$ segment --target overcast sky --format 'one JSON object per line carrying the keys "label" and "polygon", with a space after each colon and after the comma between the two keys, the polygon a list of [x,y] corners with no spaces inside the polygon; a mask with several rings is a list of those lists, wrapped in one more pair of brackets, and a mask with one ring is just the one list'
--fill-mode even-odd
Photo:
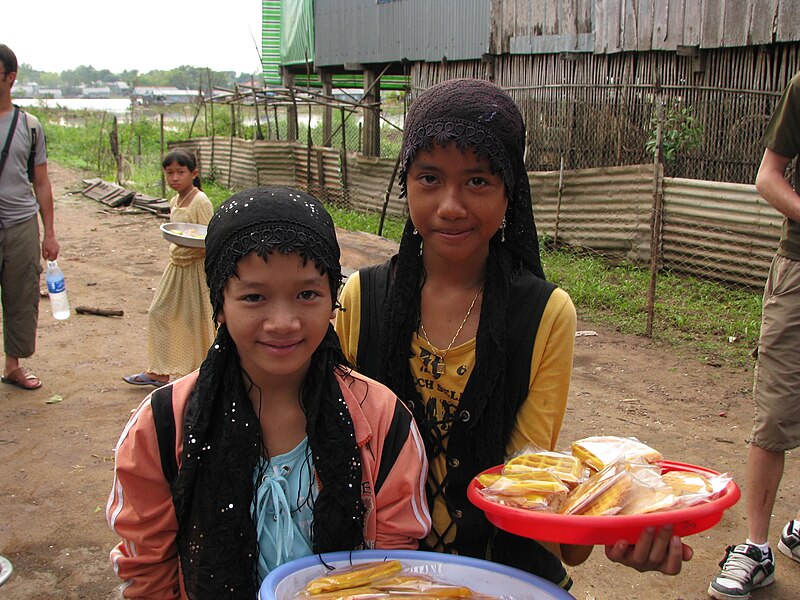
{"label": "overcast sky", "polygon": [[206,67],[219,71],[260,72],[259,54],[261,43],[261,0],[226,0],[214,3],[189,0],[136,0],[129,2],[114,0],[80,0],[73,2],[58,0],[21,1],[17,0],[0,0],[0,42],[10,47],[16,54],[19,62],[30,64],[35,70],[60,72],[84,65],[117,73],[127,69],[142,72],[158,69],[167,70],[183,65]]}

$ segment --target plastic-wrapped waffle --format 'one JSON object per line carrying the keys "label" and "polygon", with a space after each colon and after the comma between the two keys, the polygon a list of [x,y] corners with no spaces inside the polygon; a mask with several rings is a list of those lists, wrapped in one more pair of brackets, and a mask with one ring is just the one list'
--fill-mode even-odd
{"label": "plastic-wrapped waffle", "polygon": [[696,472],[675,470],[662,474],[662,478],[665,483],[670,486],[676,496],[681,496],[695,494],[710,494],[713,490],[711,483],[708,477]]}
{"label": "plastic-wrapped waffle", "polygon": [[377,589],[369,587],[358,587],[314,594],[306,591],[303,591],[294,596],[294,600],[387,600],[391,597],[387,593]]}
{"label": "plastic-wrapped waffle", "polygon": [[554,474],[548,471],[530,469],[525,471],[514,472],[507,474],[484,474],[479,477],[479,482],[485,487],[479,492],[492,501],[504,505],[533,510],[540,510],[545,509],[556,510],[570,488]]}
{"label": "plastic-wrapped waffle", "polygon": [[[476,600],[499,600],[499,598],[479,593],[464,585],[438,581],[431,575],[415,573],[403,569],[399,561],[393,561],[365,563],[346,568],[336,569],[325,575],[309,582],[305,588],[294,595],[293,600],[444,600],[453,599]],[[334,590],[328,589],[331,585],[341,585],[360,582],[360,585],[338,588]],[[364,579],[369,579],[369,584],[363,585]]]}
{"label": "plastic-wrapped waffle", "polygon": [[560,510],[562,514],[589,515],[611,515],[619,513],[626,504],[633,485],[631,476],[622,463],[610,466],[591,477],[586,481],[575,488],[568,496]]}
{"label": "plastic-wrapped waffle", "polygon": [[633,487],[627,501],[618,514],[628,515],[633,514],[645,514],[668,509],[673,506],[675,499],[672,488],[665,483],[660,473],[661,469],[655,465],[640,463],[627,463],[626,468],[632,478]]}
{"label": "plastic-wrapped waffle", "polygon": [[556,510],[561,503],[566,494],[562,493],[557,495],[546,496],[538,494],[530,494],[513,496],[496,493],[484,493],[486,497],[499,504],[529,510]]}
{"label": "plastic-wrapped waffle", "polygon": [[619,460],[633,461],[639,459],[649,463],[653,463],[663,458],[660,452],[634,438],[624,438],[613,436],[594,436],[575,441],[570,445],[573,454],[593,469],[599,472],[611,464]]}
{"label": "plastic-wrapped waffle", "polygon": [[714,498],[724,490],[730,480],[729,475],[721,474],[711,476],[695,472],[675,470],[664,473],[661,478],[670,486],[676,498],[672,508],[683,508],[705,502]]}
{"label": "plastic-wrapped waffle", "polygon": [[586,479],[585,470],[580,460],[575,456],[563,453],[548,451],[527,452],[516,455],[507,461],[503,469],[503,474],[522,473],[533,470],[542,470],[552,473],[569,486],[573,486]]}
{"label": "plastic-wrapped waffle", "polygon": [[375,582],[395,575],[401,572],[402,566],[399,560],[389,560],[364,563],[348,567],[333,570],[321,577],[309,581],[305,589],[310,595],[316,595],[325,592],[331,592],[351,588],[368,587]]}
{"label": "plastic-wrapped waffle", "polygon": [[435,582],[430,577],[423,575],[400,575],[377,583],[373,586],[381,591],[405,598],[413,598],[423,594],[427,596],[444,599],[455,598],[473,598],[473,591],[468,587]]}
{"label": "plastic-wrapped waffle", "polygon": [[496,493],[513,496],[534,494],[545,495],[567,492],[569,488],[556,474],[548,471],[531,469],[531,470],[503,474],[485,488]]}

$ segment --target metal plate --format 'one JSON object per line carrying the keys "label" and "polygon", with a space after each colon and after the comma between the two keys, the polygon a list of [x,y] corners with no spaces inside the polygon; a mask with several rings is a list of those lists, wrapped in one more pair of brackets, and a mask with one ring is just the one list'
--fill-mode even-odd
{"label": "metal plate", "polygon": [[207,230],[206,226],[193,223],[170,223],[163,223],[160,227],[163,237],[168,241],[177,245],[198,248],[204,248],[205,244],[205,237]]}

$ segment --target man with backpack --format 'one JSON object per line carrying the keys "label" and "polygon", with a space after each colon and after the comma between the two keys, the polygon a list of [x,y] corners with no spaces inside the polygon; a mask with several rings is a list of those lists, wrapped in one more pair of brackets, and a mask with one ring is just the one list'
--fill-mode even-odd
{"label": "man with backpack", "polygon": [[[20,359],[33,356],[38,321],[39,281],[42,270],[40,256],[47,260],[56,260],[60,247],[55,235],[53,195],[47,169],[45,141],[41,125],[35,117],[20,110],[12,104],[11,89],[16,79],[18,66],[16,56],[6,45],[0,44],[0,178],[0,277],[5,363],[0,382],[13,385],[25,390],[35,390],[43,385],[39,378],[20,364]],[[41,215],[44,232],[40,250],[39,225],[36,213]]]}

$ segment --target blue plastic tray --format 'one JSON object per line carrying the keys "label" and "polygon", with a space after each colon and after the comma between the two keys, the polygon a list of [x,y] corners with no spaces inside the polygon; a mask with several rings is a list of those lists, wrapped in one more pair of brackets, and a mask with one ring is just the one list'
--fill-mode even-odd
{"label": "blue plastic tray", "polygon": [[[400,560],[406,568],[435,576],[437,580],[471,587],[474,591],[494,595],[506,600],[550,600],[575,599],[572,595],[556,585],[539,577],[517,569],[478,559],[440,553],[406,550],[364,550],[360,551],[330,553],[322,555],[324,562],[331,566],[344,566],[354,563],[390,559]],[[262,583],[259,594],[260,600],[291,600],[294,594],[305,586],[308,581],[327,572],[318,555],[312,555],[285,564],[272,571]]]}

